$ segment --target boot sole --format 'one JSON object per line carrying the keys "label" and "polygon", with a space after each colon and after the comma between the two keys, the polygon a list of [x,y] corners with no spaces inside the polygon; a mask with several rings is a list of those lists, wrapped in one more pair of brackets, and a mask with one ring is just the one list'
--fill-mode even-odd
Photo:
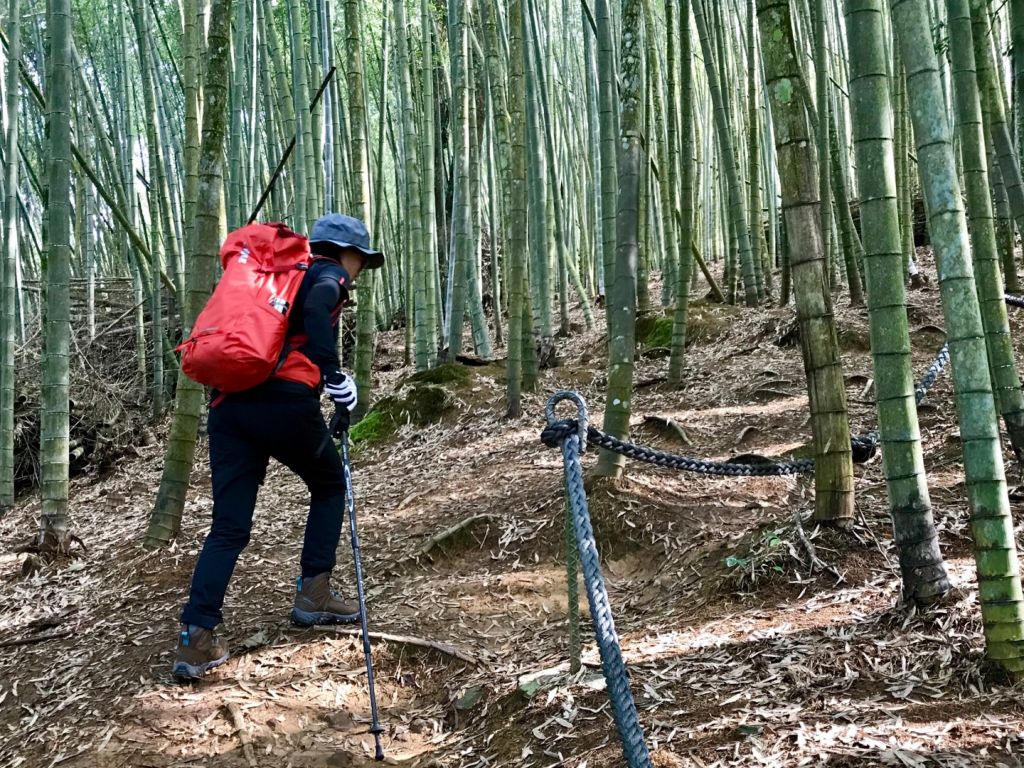
{"label": "boot sole", "polygon": [[308,612],[294,607],[291,616],[292,622],[297,625],[302,626],[306,626],[355,623],[359,621],[359,613],[349,614],[339,614],[327,612]]}
{"label": "boot sole", "polygon": [[171,675],[177,680],[186,682],[201,679],[204,677],[207,672],[225,663],[229,658],[229,654],[225,654],[224,656],[218,659],[198,665],[192,665],[182,661],[178,661],[173,665]]}

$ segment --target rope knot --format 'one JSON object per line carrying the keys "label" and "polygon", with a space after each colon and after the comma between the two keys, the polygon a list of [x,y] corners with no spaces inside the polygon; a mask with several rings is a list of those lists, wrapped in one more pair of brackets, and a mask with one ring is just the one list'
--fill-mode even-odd
{"label": "rope knot", "polygon": [[855,464],[863,464],[869,461],[876,455],[879,441],[879,435],[877,431],[861,436],[856,436],[851,438],[852,459]]}
{"label": "rope knot", "polygon": [[[573,423],[579,439],[581,455],[586,451],[589,425],[587,407],[585,402],[580,393],[562,390],[556,392],[550,397],[545,406],[545,415],[549,428],[559,423],[555,411],[557,404],[563,401],[569,401],[576,405],[577,412],[575,420],[565,420]],[[571,433],[566,433],[552,447],[556,446]],[[546,445],[552,445],[545,440]]]}
{"label": "rope knot", "polygon": [[545,427],[541,434],[541,442],[546,446],[550,448],[558,448],[564,440],[574,434],[578,434],[578,425],[576,419],[564,419],[556,422]]}

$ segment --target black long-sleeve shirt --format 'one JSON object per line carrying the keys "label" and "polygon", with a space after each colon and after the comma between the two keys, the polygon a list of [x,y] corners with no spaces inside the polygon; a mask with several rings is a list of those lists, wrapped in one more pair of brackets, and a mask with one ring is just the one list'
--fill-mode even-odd
{"label": "black long-sleeve shirt", "polygon": [[345,269],[332,259],[323,258],[313,261],[296,297],[295,305],[289,316],[288,337],[305,335],[306,341],[298,349],[318,366],[323,377],[340,371],[337,348],[338,320],[341,308],[348,302],[348,287],[351,281]]}

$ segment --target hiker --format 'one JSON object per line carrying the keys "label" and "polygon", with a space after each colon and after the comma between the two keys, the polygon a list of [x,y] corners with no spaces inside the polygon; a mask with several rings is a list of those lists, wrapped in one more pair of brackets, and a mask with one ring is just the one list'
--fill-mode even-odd
{"label": "hiker", "polygon": [[227,646],[213,631],[222,620],[221,608],[237,558],[249,541],[256,498],[271,456],[303,478],[311,494],[301,558],[301,569],[291,619],[301,626],[359,621],[359,606],[332,590],[329,582],[343,523],[346,487],[342,462],[334,448],[323,450],[330,437],[321,412],[320,391],[326,392],[338,408],[354,409],[358,395],[353,379],[341,371],[337,349],[338,319],[360,270],[381,268],[385,256],[370,246],[368,231],[361,220],[332,212],[315,221],[308,244],[314,258],[301,280],[289,318],[283,357],[272,377],[257,386],[230,395],[214,391],[208,418],[209,451],[214,507],[212,525],[196,564],[188,601],[181,614],[182,623],[172,675],[185,679],[196,679],[228,659]]}

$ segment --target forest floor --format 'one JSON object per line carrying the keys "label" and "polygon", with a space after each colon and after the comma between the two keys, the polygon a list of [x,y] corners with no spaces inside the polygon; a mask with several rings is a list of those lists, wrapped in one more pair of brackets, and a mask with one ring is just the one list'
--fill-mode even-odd
{"label": "forest floor", "polygon": [[[934,510],[955,593],[925,617],[899,605],[899,579],[879,458],[856,469],[857,524],[850,534],[812,526],[813,488],[808,478],[715,479],[630,464],[622,483],[593,485],[590,505],[615,618],[654,766],[1011,766],[1024,764],[1024,689],[1006,684],[985,665],[951,382],[942,376],[920,410]],[[104,475],[73,480],[71,515],[85,549],[71,562],[22,576],[25,555],[13,552],[35,529],[39,500],[28,497],[0,523],[0,767],[363,766],[372,760],[362,647],[351,634],[295,628],[288,623],[307,498],[298,479],[274,464],[259,498],[251,544],[239,562],[224,614],[233,658],[198,685],[174,685],[169,676],[181,605],[212,506],[204,442],[195,468],[181,536],[162,552],[140,548],[161,469],[163,435]],[[558,387],[580,390],[597,418],[602,410],[607,343],[600,328],[559,341],[562,366],[543,372],[536,393],[525,397],[523,418],[505,419],[503,369],[498,365],[472,369],[469,381],[450,388],[457,405],[437,425],[401,428],[391,440],[355,451],[354,472],[371,630],[436,642],[436,649],[404,641],[376,641],[374,659],[387,762],[412,766],[620,766],[623,762],[582,600],[585,669],[573,679],[565,675],[567,602],[562,542],[563,498],[561,456],[539,443],[544,399]],[[740,310],[703,304],[694,308],[684,387],[672,391],[663,381],[667,359],[640,357],[631,434],[635,441],[698,457],[722,460],[743,452],[780,457],[810,439],[800,348],[789,339],[791,309]],[[853,430],[860,434],[874,427],[865,310],[849,308],[844,297],[837,308]],[[916,375],[922,375],[942,342],[942,316],[934,280],[909,296]],[[399,332],[381,337],[381,392],[405,377]],[[415,556],[431,537],[476,514],[483,517],[425,556]],[[813,567],[794,523],[797,514],[826,569]],[[350,573],[348,536],[342,540],[339,574]],[[644,419],[667,417],[683,429],[664,431]],[[1018,340],[1024,341],[1024,318],[1011,313]],[[546,672],[538,691],[522,677]]]}

